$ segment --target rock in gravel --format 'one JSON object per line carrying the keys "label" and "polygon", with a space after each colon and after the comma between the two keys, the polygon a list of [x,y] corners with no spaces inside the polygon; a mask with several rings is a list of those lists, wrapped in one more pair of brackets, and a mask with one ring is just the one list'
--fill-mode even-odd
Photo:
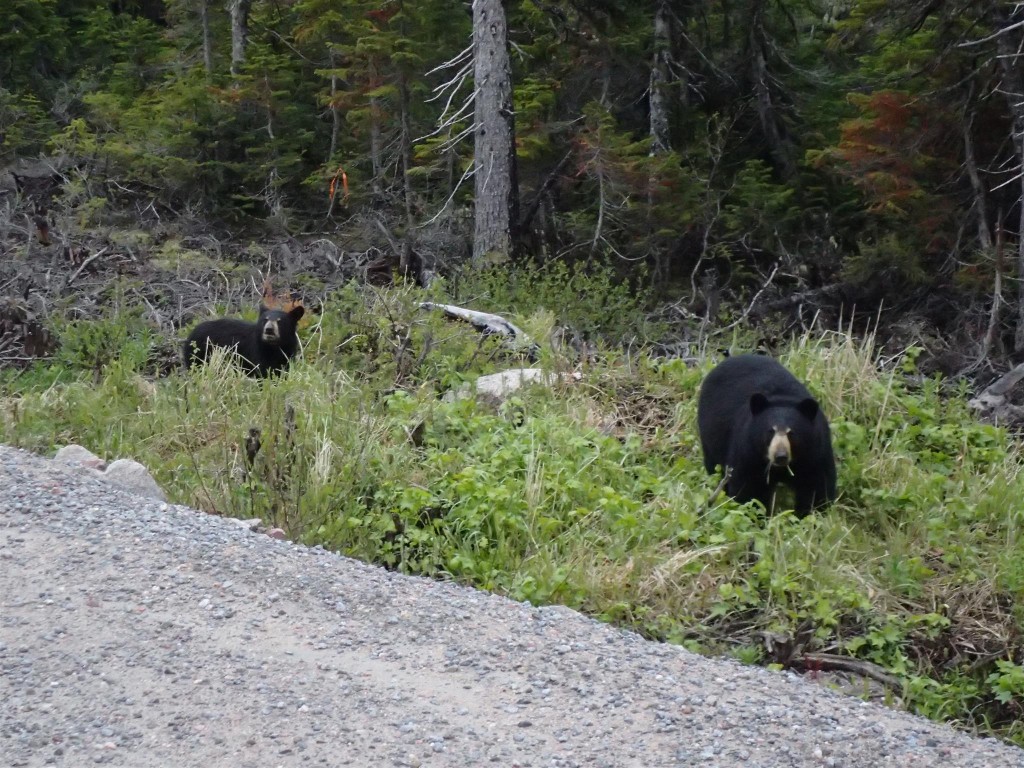
{"label": "rock in gravel", "polygon": [[800,677],[698,656],[591,620],[565,608],[537,608],[449,583],[402,576],[324,551],[252,533],[237,523],[125,492],[95,476],[17,450],[0,449],[0,765],[262,768],[266,766],[545,766],[671,766],[787,768],[911,766],[1021,768],[1024,750],[826,690]]}
{"label": "rock in gravel", "polygon": [[167,500],[165,494],[145,466],[135,460],[127,458],[118,459],[108,464],[107,462],[82,446],[72,444],[60,448],[54,456],[54,461],[72,465],[77,465],[87,468],[106,481],[114,484],[129,492],[163,501]]}
{"label": "rock in gravel", "polygon": [[107,465],[105,461],[84,447],[76,444],[70,444],[58,449],[52,460],[68,464],[78,464],[92,468],[101,471],[105,469]]}
{"label": "rock in gravel", "polygon": [[111,462],[102,474],[103,479],[118,486],[132,493],[157,499],[161,501],[166,501],[166,496],[146,467],[133,459],[123,458]]}

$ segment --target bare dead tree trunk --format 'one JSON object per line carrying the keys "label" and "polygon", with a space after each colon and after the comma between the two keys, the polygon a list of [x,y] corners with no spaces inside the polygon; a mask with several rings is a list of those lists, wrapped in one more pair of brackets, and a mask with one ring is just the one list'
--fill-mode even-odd
{"label": "bare dead tree trunk", "polygon": [[[669,5],[669,0],[659,0],[654,14],[653,41],[654,50],[649,81],[649,129],[651,141],[650,154],[654,158],[671,151],[672,100],[674,75],[673,70],[674,61],[672,40],[675,36],[675,18]],[[668,278],[668,257],[666,249],[657,249],[653,257],[652,281],[657,285]],[[655,190],[658,186],[658,180],[653,170],[648,182],[647,199],[647,220],[649,232],[654,233]],[[685,95],[685,83],[680,93]]]}
{"label": "bare dead tree trunk", "polygon": [[[382,154],[381,109],[379,100],[375,97],[371,97],[369,101],[370,109],[370,154],[372,174],[371,186],[374,200],[379,202],[383,197],[383,165]],[[407,173],[408,169],[403,154],[403,173]],[[403,121],[403,133],[405,130],[405,121]]]}
{"label": "bare dead tree trunk", "polygon": [[[972,132],[974,116],[973,89],[968,96],[968,112],[963,123],[965,165],[974,195],[974,205],[978,226],[978,243],[985,255],[993,249],[993,241],[987,211],[987,191],[980,175],[976,160]],[[1001,314],[1002,299],[1003,246],[1002,213],[1000,209],[996,222],[997,228],[994,258],[994,276],[992,302],[989,314],[989,321],[982,342],[980,360],[986,360],[997,340]]]}
{"label": "bare dead tree trunk", "polygon": [[232,47],[231,52],[231,64],[230,71],[232,76],[237,76],[245,62],[248,36],[248,19],[252,0],[228,0],[228,10],[230,15]]}
{"label": "bare dead tree trunk", "polygon": [[333,161],[336,151],[338,138],[340,134],[341,116],[340,112],[337,107],[337,103],[338,79],[336,69],[336,52],[332,49],[329,56],[331,69],[330,88],[330,103],[329,107],[331,112],[332,120],[331,136],[328,157],[329,162]]}
{"label": "bare dead tree trunk", "polygon": [[989,316],[989,321],[982,344],[981,360],[986,360],[998,337],[998,331],[1000,323],[1002,300],[1003,245],[1002,211],[1000,210],[997,219],[997,229],[996,233],[993,296]]}
{"label": "bare dead tree trunk", "polygon": [[963,131],[966,169],[969,177],[974,195],[974,205],[978,222],[978,238],[980,247],[986,251],[991,250],[993,242],[987,215],[986,190],[978,169],[974,151],[972,132],[974,114],[973,109],[963,125]]}
{"label": "bare dead tree trunk", "polygon": [[[1019,280],[1017,294],[1017,322],[1014,339],[1014,352],[1019,353],[1024,352],[1024,280]],[[1018,202],[1020,213],[1018,222],[1017,275],[1024,275],[1024,178],[1021,182],[1021,197]]]}
{"label": "bare dead tree trunk", "polygon": [[474,263],[482,263],[486,258],[501,263],[511,258],[518,216],[518,189],[514,137],[515,133],[511,74],[505,11],[501,0],[473,0],[475,119],[474,173],[475,187],[475,229],[472,259]]}
{"label": "bare dead tree trunk", "polygon": [[768,70],[766,56],[767,43],[764,25],[764,0],[757,0],[754,6],[749,36],[750,73],[753,84],[759,121],[771,155],[785,179],[795,175],[796,169],[791,143],[772,93],[771,83],[772,75]]}
{"label": "bare dead tree trunk", "polygon": [[661,0],[655,12],[654,23],[654,54],[651,68],[649,84],[650,134],[652,140],[651,155],[657,155],[667,152],[671,149],[670,130],[670,111],[667,92],[670,79],[671,41],[671,25],[667,0]]}
{"label": "bare dead tree trunk", "polygon": [[202,36],[202,44],[204,68],[208,78],[213,75],[213,64],[212,45],[209,15],[209,10],[210,0],[199,0],[200,8],[200,17]]}
{"label": "bare dead tree trunk", "polygon": [[[997,38],[998,59],[1004,76],[1001,90],[1005,94],[1010,112],[1013,117],[1012,142],[1018,162],[1020,197],[1017,203],[1020,209],[1018,232],[1017,275],[1024,275],[1024,75],[1022,71],[1024,51],[1024,36],[1019,28],[1011,30],[1012,25],[1024,19],[1024,8],[1018,5],[1008,12],[1002,7],[995,10],[997,27],[1004,30]],[[1013,350],[1017,353],[1024,352],[1024,280],[1019,280],[1017,295],[1017,318]]]}
{"label": "bare dead tree trunk", "polygon": [[[410,172],[412,165],[412,146],[413,140],[410,124],[410,112],[411,102],[410,91],[407,77],[404,72],[399,75],[399,90],[401,117],[401,129],[400,148],[403,177],[404,204],[406,223],[406,231],[404,237],[400,260],[400,270],[403,275],[407,275],[412,268],[413,244],[413,238],[415,226],[413,192]],[[423,283],[428,281],[421,276]]]}

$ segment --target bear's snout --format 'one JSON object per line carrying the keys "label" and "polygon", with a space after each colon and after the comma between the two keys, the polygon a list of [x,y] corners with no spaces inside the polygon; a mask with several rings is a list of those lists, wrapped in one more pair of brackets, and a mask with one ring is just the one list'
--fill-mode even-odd
{"label": "bear's snout", "polygon": [[788,466],[792,459],[792,447],[790,442],[788,429],[782,429],[775,427],[774,434],[768,446],[767,457],[770,464],[774,467],[783,468]]}
{"label": "bear's snout", "polygon": [[279,343],[281,338],[280,331],[276,320],[269,320],[262,326],[261,340],[266,343]]}

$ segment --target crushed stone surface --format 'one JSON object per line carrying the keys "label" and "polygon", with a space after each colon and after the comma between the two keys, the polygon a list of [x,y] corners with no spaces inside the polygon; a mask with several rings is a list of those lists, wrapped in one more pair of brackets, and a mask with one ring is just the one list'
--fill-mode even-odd
{"label": "crushed stone surface", "polygon": [[332,553],[253,533],[237,522],[128,494],[80,471],[16,449],[0,447],[0,766],[258,767],[279,766],[572,766],[834,767],[931,766],[1024,767],[1024,750],[839,694],[793,675],[707,658],[599,623],[565,608],[538,608],[461,586],[391,573]]}

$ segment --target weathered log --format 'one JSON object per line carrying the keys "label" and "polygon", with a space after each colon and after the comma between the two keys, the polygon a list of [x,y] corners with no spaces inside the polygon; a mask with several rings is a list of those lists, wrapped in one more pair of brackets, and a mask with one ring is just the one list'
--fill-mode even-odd
{"label": "weathered log", "polygon": [[1011,403],[1007,402],[1007,395],[1024,377],[1024,363],[1021,363],[990,385],[980,394],[968,401],[968,405],[981,416],[996,424],[1019,421],[1024,417],[1024,409]]}
{"label": "weathered log", "polygon": [[540,348],[528,335],[514,324],[499,315],[472,310],[454,305],[431,302],[421,302],[419,308],[430,310],[440,310],[450,317],[467,322],[485,335],[498,335],[507,338],[515,349],[526,351],[531,360],[536,358]]}

